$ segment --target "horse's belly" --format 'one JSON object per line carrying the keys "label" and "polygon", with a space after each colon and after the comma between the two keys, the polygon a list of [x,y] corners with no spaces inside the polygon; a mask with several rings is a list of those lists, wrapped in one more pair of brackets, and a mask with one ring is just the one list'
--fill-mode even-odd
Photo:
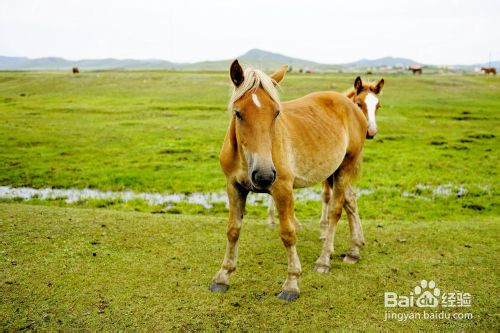
{"label": "horse's belly", "polygon": [[335,172],[342,162],[345,156],[345,150],[338,150],[336,151],[332,151],[324,152],[324,154],[319,154],[314,157],[310,154],[306,154],[301,158],[294,161],[294,173],[295,177],[294,184],[294,188],[298,188],[309,187],[323,181]]}

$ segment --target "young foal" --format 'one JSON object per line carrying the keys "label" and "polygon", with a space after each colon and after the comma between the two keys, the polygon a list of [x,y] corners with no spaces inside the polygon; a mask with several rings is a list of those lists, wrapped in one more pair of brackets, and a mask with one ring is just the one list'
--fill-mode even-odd
{"label": "young foal", "polygon": [[[368,125],[366,136],[367,139],[373,139],[377,133],[376,112],[380,106],[378,96],[382,90],[384,85],[384,79],[381,79],[377,84],[363,83],[360,77],[356,77],[354,84],[354,88],[346,92],[346,96],[352,100],[362,111],[366,118]],[[364,238],[362,230],[361,223],[355,200],[355,193],[351,186],[347,186],[344,195],[346,199],[344,204],[344,208],[348,216],[351,238],[351,247],[344,258],[344,262],[349,263],[356,263],[360,257],[360,247],[364,242]],[[333,194],[333,178],[331,176],[323,182],[322,199],[323,208],[320,223],[320,239],[323,240],[327,238],[328,227],[329,203]]]}
{"label": "young foal", "polygon": [[[355,80],[353,89],[348,90],[345,95],[361,108],[368,122],[369,126],[366,137],[368,139],[373,139],[377,131],[377,127],[375,114],[379,107],[378,96],[384,85],[384,79],[381,79],[377,84],[363,83],[359,75]],[[326,228],[328,224],[328,204],[332,193],[332,179],[329,178],[323,182],[323,189],[321,194],[323,205],[322,213],[320,221],[321,230],[320,239],[324,241],[325,237]],[[268,222],[272,227],[275,223],[274,216],[274,201],[271,195],[268,204]],[[296,218],[295,226],[300,226],[300,224]],[[348,207],[344,207],[349,215],[350,217],[350,213]],[[344,261],[347,261],[353,258],[345,258]]]}
{"label": "young foal", "polygon": [[288,274],[278,298],[292,300],[299,297],[298,277],[301,273],[301,266],[296,248],[297,240],[294,219],[293,189],[311,186],[332,176],[333,198],[329,203],[329,224],[322,250],[314,270],[327,273],[333,248],[333,234],[345,202],[355,205],[355,197],[345,197],[346,190],[355,178],[361,163],[363,147],[368,125],[362,110],[344,95],[333,92],[317,92],[292,101],[280,103],[275,86],[283,79],[288,66],[283,66],[270,77],[260,71],[248,68],[244,72],[236,59],[230,67],[230,77],[235,87],[228,106],[232,115],[220,155],[221,167],[226,176],[229,205],[226,252],[221,268],[214,277],[210,287],[211,292],[227,291],[230,275],[236,268],[239,235],[248,191],[270,193],[273,197],[279,214],[280,224],[280,235],[288,254]]}

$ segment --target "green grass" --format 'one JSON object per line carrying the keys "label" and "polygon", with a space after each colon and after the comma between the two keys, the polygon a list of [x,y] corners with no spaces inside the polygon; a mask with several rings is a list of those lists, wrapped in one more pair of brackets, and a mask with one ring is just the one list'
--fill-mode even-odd
{"label": "green grass", "polygon": [[[225,181],[218,164],[218,154],[228,122],[226,106],[229,94],[229,81],[226,73],[153,72],[90,72],[75,76],[67,73],[0,73],[0,185],[67,188],[93,188],[105,190],[123,190],[188,193],[197,191],[206,192],[223,190]],[[498,138],[500,99],[500,79],[496,77],[441,75],[415,77],[408,75],[388,75],[378,114],[379,133],[375,140],[367,142],[360,187],[372,189],[375,193],[360,200],[361,211],[367,218],[454,218],[458,216],[472,217],[479,213],[473,207],[481,209],[480,214],[497,216],[499,211]],[[351,87],[355,74],[306,75],[290,74],[283,83],[282,99],[286,100],[319,90],[344,90]],[[432,203],[410,197],[402,197],[400,193],[420,194],[419,183],[434,186],[449,184],[455,187],[464,186],[469,192],[461,197],[438,198]],[[147,211],[159,210],[142,204],[113,202],[85,203],[86,206],[106,206]],[[306,217],[317,216],[319,206],[309,204],[297,206],[298,212]],[[199,207],[175,207],[182,213],[203,213]],[[224,209],[205,212],[211,214],[225,214]],[[255,216],[264,216],[264,209],[256,209]]]}
{"label": "green grass", "polygon": [[[289,305],[274,298],[286,275],[286,254],[276,231],[264,226],[265,208],[249,206],[240,247],[240,266],[232,281],[230,292],[224,295],[212,295],[206,290],[223,257],[227,209],[221,204],[209,210],[183,203],[173,207],[151,206],[142,201],[90,200],[68,205],[62,199],[47,201],[34,198],[26,204],[13,200],[0,199],[0,324],[4,330],[30,329],[47,330],[96,330],[173,329],[187,331],[206,329],[255,330],[414,330],[498,331],[499,153],[500,77],[445,75],[386,75],[378,118],[379,133],[374,141],[367,141],[360,187],[374,192],[357,200],[368,240],[360,265],[344,266],[338,256],[349,246],[345,216],[342,220],[331,273],[321,276],[310,271],[320,250],[316,229],[321,207],[319,202],[297,202],[296,211],[305,228],[299,234],[298,252],[305,272],[301,280],[301,299]],[[0,72],[0,185],[65,188],[85,188],[182,193],[223,191],[225,180],[218,164],[218,154],[228,123],[226,104],[230,93],[227,73],[169,72],[116,72],[88,72],[75,76],[66,73]],[[473,295],[473,320],[384,321],[383,291],[408,294],[421,279],[434,279],[443,291],[466,291]],[[353,84],[355,74],[289,75],[282,84],[283,101],[319,90],[345,90]],[[441,185],[452,186],[451,196],[434,195],[431,190]],[[460,186],[468,191],[459,195]]]}
{"label": "green grass", "polygon": [[[313,331],[334,329],[372,331],[381,330],[498,331],[498,269],[499,219],[479,218],[468,220],[412,221],[364,220],[367,242],[361,262],[354,266],[342,264],[339,254],[348,249],[348,229],[345,223],[339,226],[336,250],[330,273],[322,275],[311,271],[321,248],[316,221],[304,221],[304,227],[299,233],[298,251],[304,271],[300,281],[301,297],[296,302],[286,303],[275,297],[286,275],[286,252],[279,238],[277,229],[269,229],[262,220],[246,219],[240,243],[239,268],[232,277],[230,290],[224,294],[213,294],[208,291],[208,284],[219,267],[225,247],[225,218],[161,215],[105,210],[45,207],[16,204],[0,204],[1,261],[0,308],[0,324],[5,329],[112,331],[127,330],[256,330]],[[445,310],[449,312],[469,312],[473,314],[473,320],[434,320],[384,321],[385,311],[383,300],[384,290],[408,294],[421,279],[433,279],[443,292],[463,291],[472,294],[472,307]]]}

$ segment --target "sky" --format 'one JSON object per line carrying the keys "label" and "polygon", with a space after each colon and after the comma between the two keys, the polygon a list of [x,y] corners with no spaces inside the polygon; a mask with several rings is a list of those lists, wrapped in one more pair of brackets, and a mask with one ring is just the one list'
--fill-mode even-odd
{"label": "sky", "polygon": [[0,5],[0,55],[35,57],[56,56],[74,60],[82,59],[109,58],[161,59],[179,62],[192,62],[234,58],[253,48],[257,48],[290,56],[330,64],[351,62],[362,58],[373,59],[388,56],[409,58],[425,64],[469,64],[500,60],[500,0],[421,0],[415,1],[399,0],[357,0],[353,1],[317,0],[296,1],[260,0],[253,1],[227,0],[142,0],[138,1],[122,0],[1,0]]}

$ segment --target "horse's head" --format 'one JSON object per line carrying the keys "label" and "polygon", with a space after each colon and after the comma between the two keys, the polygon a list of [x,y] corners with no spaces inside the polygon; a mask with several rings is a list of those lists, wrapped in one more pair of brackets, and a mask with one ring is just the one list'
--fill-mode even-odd
{"label": "horse's head", "polygon": [[354,86],[354,90],[351,96],[350,96],[354,102],[363,112],[367,118],[368,122],[368,125],[366,137],[367,138],[372,140],[377,133],[376,112],[380,107],[380,103],[378,97],[384,85],[384,79],[381,79],[378,83],[374,84],[369,84],[363,83],[359,76],[355,79]]}
{"label": "horse's head", "polygon": [[234,85],[233,93],[229,105],[229,109],[232,114],[235,130],[238,149],[246,165],[249,178],[253,187],[257,190],[266,190],[272,185],[276,178],[276,171],[272,157],[272,134],[274,130],[275,122],[280,113],[280,106],[279,97],[275,86],[282,80],[289,66],[285,65],[269,77],[261,71],[249,68],[244,71],[236,59],[230,67],[230,78]]}

